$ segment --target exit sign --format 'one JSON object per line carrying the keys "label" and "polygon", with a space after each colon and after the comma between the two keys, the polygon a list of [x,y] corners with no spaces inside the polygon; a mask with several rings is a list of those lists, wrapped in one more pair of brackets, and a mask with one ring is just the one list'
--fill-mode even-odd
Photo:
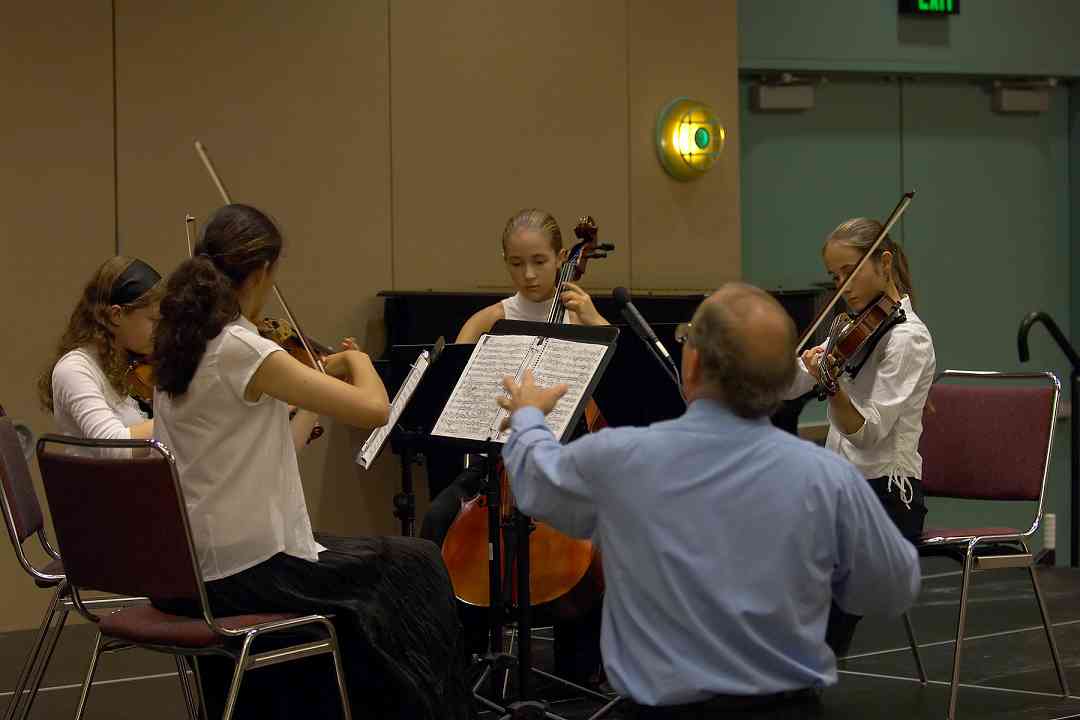
{"label": "exit sign", "polygon": [[959,14],[959,0],[898,0],[899,4],[899,12],[903,14],[928,16],[941,15]]}

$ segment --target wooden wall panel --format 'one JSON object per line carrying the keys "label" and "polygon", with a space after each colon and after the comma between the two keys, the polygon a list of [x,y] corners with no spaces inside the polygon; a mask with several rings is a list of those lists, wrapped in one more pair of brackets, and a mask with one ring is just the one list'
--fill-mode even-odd
{"label": "wooden wall panel", "polygon": [[[182,220],[189,211],[203,221],[221,201],[192,149],[192,138],[203,140],[234,200],[269,210],[286,232],[286,250],[277,281],[308,333],[328,344],[354,334],[371,353],[381,352],[381,305],[374,293],[390,284],[390,250],[387,4],[380,2],[325,4],[241,2],[224,5],[206,1],[168,5],[123,0],[117,1],[118,185],[121,246],[167,272],[186,254]],[[393,532],[394,524],[387,510],[397,477],[391,468],[363,476],[352,460],[352,449],[363,436],[337,425],[302,454],[302,472],[315,528],[345,532]]]}
{"label": "wooden wall panel", "polygon": [[[11,343],[0,362],[0,402],[11,416],[41,433],[53,430],[51,418],[38,405],[35,382],[49,360],[82,288],[97,267],[115,251],[110,2],[96,1],[49,6],[24,3],[7,6],[0,29],[0,85],[4,90],[3,110],[0,114],[0,137],[5,138],[0,174],[2,264],[0,268],[0,300],[7,310],[6,322]],[[37,625],[49,595],[35,587],[6,547],[0,554],[0,582],[4,612],[0,619],[0,631]]]}
{"label": "wooden wall panel", "polygon": [[[629,0],[629,124],[630,200],[632,239],[632,282],[635,289],[679,290],[708,289],[741,276],[739,208],[739,147],[735,0],[694,0],[679,4],[677,13],[668,4],[639,0]],[[706,176],[690,182],[675,181],[664,172],[657,158],[653,139],[657,114],[673,99],[684,95],[709,103],[727,130],[726,147],[720,159]]]}
{"label": "wooden wall panel", "polygon": [[500,234],[507,218],[520,207],[544,207],[557,216],[568,244],[578,215],[591,214],[598,220],[601,238],[617,243],[617,253],[589,267],[586,286],[607,287],[628,283],[630,256],[627,227],[626,4],[619,0],[557,0],[541,3],[486,3],[473,0],[443,3],[397,0],[391,4],[391,68],[393,145],[394,277],[397,290],[510,288],[510,282],[501,259]]}

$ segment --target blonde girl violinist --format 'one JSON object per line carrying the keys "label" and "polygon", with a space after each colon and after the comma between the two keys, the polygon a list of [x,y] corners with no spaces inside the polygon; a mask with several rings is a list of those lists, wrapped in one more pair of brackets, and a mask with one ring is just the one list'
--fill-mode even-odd
{"label": "blonde girl violinist", "polygon": [[[414,538],[340,538],[313,534],[295,454],[311,427],[299,414],[293,423],[305,423],[304,433],[290,431],[289,404],[367,429],[385,423],[389,409],[385,390],[367,355],[351,348],[325,358],[326,375],[307,367],[255,330],[280,262],[283,240],[278,228],[264,213],[247,205],[227,205],[211,216],[193,255],[169,277],[154,342],[156,437],[171,448],[176,458],[197,553],[213,612],[228,615],[268,612],[333,613],[342,648],[346,681],[354,708],[365,717],[424,719],[469,717],[471,706],[461,655],[461,637],[449,579],[437,548]],[[340,717],[329,663],[315,664],[308,672],[290,669],[256,672],[238,707],[251,717]],[[231,666],[203,673],[210,699],[221,703]],[[198,607],[158,600],[157,604],[173,612],[198,615]]]}
{"label": "blonde girl violinist", "polygon": [[[868,353],[854,376],[841,375],[838,390],[828,398],[829,428],[827,446],[851,462],[868,481],[903,536],[914,543],[922,532],[926,508],[921,484],[922,460],[918,452],[924,406],[935,374],[935,352],[930,332],[914,310],[911,274],[904,250],[887,236],[848,286],[843,299],[851,313],[860,313],[883,293],[902,307],[904,319],[890,329]],[[837,286],[843,283],[883,229],[878,221],[857,217],[841,224],[827,237],[822,250],[825,267]],[[821,380],[819,366],[825,348],[816,346],[802,353],[795,384],[789,396],[794,397],[805,393]],[[846,654],[858,618],[842,612],[834,605],[826,640],[839,657]]]}
{"label": "blonde girl violinist", "polygon": [[94,439],[146,439],[152,436],[153,420],[149,419],[148,406],[141,405],[132,395],[130,368],[133,360],[149,354],[152,349],[152,337],[164,284],[156,271],[142,260],[116,256],[103,263],[86,285],[62,335],[52,361],[38,380],[39,395],[42,405],[53,413],[58,433]]}
{"label": "blonde girl violinist", "polygon": [[[516,293],[475,313],[465,322],[456,339],[457,343],[474,343],[500,319],[548,322],[553,303],[557,300],[566,308],[569,323],[585,325],[605,325],[609,324],[597,311],[589,294],[577,285],[567,282],[560,297],[555,296],[559,270],[568,255],[558,223],[550,213],[539,209],[523,209],[511,216],[504,226],[501,237],[502,256]],[[599,646],[599,604],[596,611],[576,621],[555,621],[555,673],[581,683],[595,684],[600,665]],[[422,524],[420,536],[441,545],[464,502],[479,493],[486,475],[484,459],[473,456],[467,469],[435,496]],[[459,611],[465,624],[468,649],[472,652],[483,652],[486,640],[487,625],[486,612],[460,604]]]}

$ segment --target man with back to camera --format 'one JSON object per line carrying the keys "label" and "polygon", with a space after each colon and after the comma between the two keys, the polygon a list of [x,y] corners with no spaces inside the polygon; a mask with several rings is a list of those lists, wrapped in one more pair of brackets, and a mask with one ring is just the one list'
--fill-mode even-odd
{"label": "man with back to camera", "polygon": [[769,418],[794,377],[796,334],[791,319],[775,299],[756,287],[732,282],[708,297],[676,335],[683,344],[682,375],[688,409],[681,417],[642,428],[610,428],[561,446],[543,421],[567,387],[538,388],[528,373],[520,385],[506,377],[506,395],[497,399],[511,414],[512,433],[502,452],[519,509],[575,537],[593,538],[602,552],[606,585],[601,646],[609,682],[625,698],[624,713],[633,718],[710,718],[745,709],[755,717],[801,717],[819,707],[820,690],[837,682],[836,658],[824,641],[832,599],[849,613],[896,616],[912,605],[920,588],[917,551],[903,539],[860,474],[842,457],[771,426]]}

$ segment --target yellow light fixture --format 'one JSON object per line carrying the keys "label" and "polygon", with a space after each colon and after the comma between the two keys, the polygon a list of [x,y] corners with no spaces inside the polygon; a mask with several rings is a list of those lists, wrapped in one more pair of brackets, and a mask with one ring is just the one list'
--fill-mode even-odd
{"label": "yellow light fixture", "polygon": [[677,98],[667,105],[660,113],[657,120],[655,141],[661,164],[672,177],[681,180],[692,180],[705,174],[715,163],[723,149],[726,135],[725,131],[709,105],[689,98]]}

